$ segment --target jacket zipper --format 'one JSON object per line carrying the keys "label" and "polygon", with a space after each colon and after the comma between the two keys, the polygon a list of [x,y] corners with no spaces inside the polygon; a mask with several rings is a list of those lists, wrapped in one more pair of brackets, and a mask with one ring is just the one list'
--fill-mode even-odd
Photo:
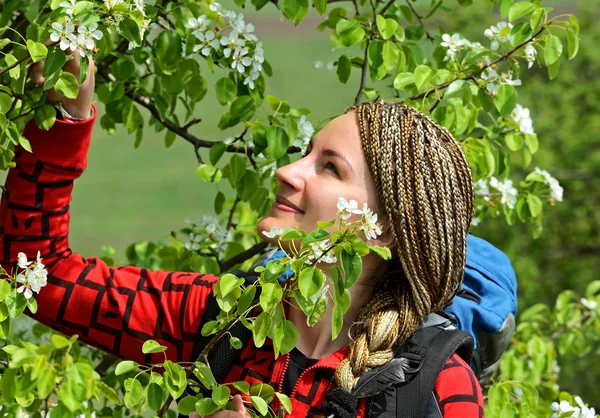
{"label": "jacket zipper", "polygon": [[[315,364],[305,369],[300,375],[289,397],[292,402],[295,397],[299,384],[302,380],[306,373],[312,370],[320,368],[325,369],[335,370],[335,367],[324,366]],[[280,380],[278,391],[282,393],[283,387],[283,381],[285,377],[289,363],[290,359],[288,353],[288,357],[284,367],[282,376]],[[283,418],[285,415],[285,410],[276,397],[275,401],[277,402],[278,416]],[[331,382],[330,385],[326,390],[328,390],[331,386]]]}

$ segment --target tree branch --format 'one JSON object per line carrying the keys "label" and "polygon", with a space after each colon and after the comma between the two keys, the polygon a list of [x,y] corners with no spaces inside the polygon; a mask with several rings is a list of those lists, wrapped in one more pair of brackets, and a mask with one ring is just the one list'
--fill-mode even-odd
{"label": "tree branch", "polygon": [[236,196],[236,198],[234,202],[230,211],[226,228],[228,230],[231,228],[233,219],[233,216],[236,208],[241,199],[240,198],[239,196]]}
{"label": "tree branch", "polygon": [[221,262],[220,263],[220,267],[222,271],[227,271],[235,265],[245,261],[250,258],[260,253],[268,246],[268,242],[261,242],[256,244],[247,250],[240,253],[235,256]]}
{"label": "tree branch", "polygon": [[413,13],[417,18],[420,24],[420,25],[425,31],[426,36],[428,40],[432,40],[434,39],[430,34],[425,27],[424,23],[421,16],[415,10],[413,5],[412,5],[410,0],[406,0],[406,2],[409,7]]}

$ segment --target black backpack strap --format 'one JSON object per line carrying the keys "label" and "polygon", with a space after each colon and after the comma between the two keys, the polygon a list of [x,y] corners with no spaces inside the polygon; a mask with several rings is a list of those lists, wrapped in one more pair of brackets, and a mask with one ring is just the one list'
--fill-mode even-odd
{"label": "black backpack strap", "polygon": [[435,417],[440,417],[439,408],[433,394],[433,388],[440,372],[446,362],[455,352],[468,363],[470,362],[474,343],[472,336],[466,332],[446,328],[447,322],[437,316],[427,319],[425,324],[416,330],[413,334],[397,351],[396,357],[408,360],[404,380],[371,397],[368,405],[367,416],[371,418],[412,418]]}

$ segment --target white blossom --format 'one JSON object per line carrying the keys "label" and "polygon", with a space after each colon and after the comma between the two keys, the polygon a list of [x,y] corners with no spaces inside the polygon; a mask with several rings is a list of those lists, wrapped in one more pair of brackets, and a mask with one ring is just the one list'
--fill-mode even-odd
{"label": "white blossom", "polygon": [[76,0],[68,0],[59,4],[59,8],[60,7],[67,9],[64,11],[70,16],[72,16],[74,11],[73,9],[74,9],[76,2]]}
{"label": "white blossom", "polygon": [[489,38],[492,42],[490,48],[493,50],[497,50],[501,42],[506,42],[510,40],[510,33],[513,26],[512,24],[502,21],[496,25],[489,28],[484,31],[484,35]]}
{"label": "white blossom", "polygon": [[529,109],[517,104],[511,114],[509,118],[519,125],[519,128],[522,133],[527,134],[535,135],[535,133]]}
{"label": "white blossom", "polygon": [[193,233],[190,233],[189,237],[189,241],[184,244],[185,248],[189,251],[198,251],[200,248],[200,242],[202,241],[202,237],[201,235],[197,235]]}
{"label": "white blossom", "polygon": [[323,61],[317,60],[314,64],[315,68],[319,69],[323,67],[324,65]]}
{"label": "white blossom", "polygon": [[17,275],[16,282],[21,284],[17,289],[17,293],[23,293],[26,299],[32,298],[34,292],[38,294],[42,287],[46,286],[47,282],[47,272],[38,251],[36,261],[32,266],[32,262],[28,262],[24,254],[18,253],[19,267],[26,266],[26,270]]}
{"label": "white blossom", "polygon": [[342,197],[340,197],[337,204],[338,214],[343,220],[349,219],[352,214],[356,214],[361,215],[363,214],[362,210],[358,209],[358,204],[356,200],[347,201]]}
{"label": "white blossom", "polygon": [[[328,300],[327,298],[327,294],[329,290],[329,286],[330,285],[326,284],[320,289],[310,298],[312,302],[316,304],[320,299],[326,300],[325,301],[326,305]],[[309,317],[307,317],[307,323],[310,327],[309,321]]]}
{"label": "white blossom", "polygon": [[298,121],[298,133],[297,137],[293,140],[293,145],[301,149],[302,154],[306,153],[307,148],[314,133],[314,129],[311,123],[307,119],[305,115],[302,115]]}
{"label": "white blossom", "polygon": [[488,66],[481,76],[483,80],[487,81],[487,89],[490,94],[494,96],[496,95],[500,86],[504,84],[508,84],[512,86],[518,86],[522,85],[521,80],[512,78],[512,74],[511,72],[499,74],[492,68]]}
{"label": "white blossom", "polygon": [[189,217],[186,217],[184,221],[187,224],[193,227],[197,227],[200,223],[200,221],[198,220],[194,220]]}
{"label": "white blossom", "polygon": [[210,23],[210,20],[206,18],[207,17],[203,15],[196,18],[190,18],[186,24],[186,28],[192,29],[192,33],[196,35],[196,32],[204,32],[207,27]]}
{"label": "white blossom", "polygon": [[562,202],[563,198],[563,189],[560,185],[557,179],[550,175],[546,170],[542,170],[536,167],[534,172],[543,176],[546,182],[550,189],[551,194],[551,198],[557,201]]}
{"label": "white blossom", "polygon": [[518,192],[516,188],[513,187],[513,182],[509,179],[505,179],[504,181],[500,181],[494,177],[491,177],[489,181],[489,185],[494,188],[501,192],[501,203],[506,205],[512,209],[516,206]]}
{"label": "white blossom", "polygon": [[209,7],[211,11],[215,12],[220,14],[222,9],[222,5],[216,2],[213,2]]}
{"label": "white blossom", "polygon": [[81,58],[85,56],[86,42],[86,38],[84,34],[80,34],[76,36],[74,34],[70,34],[69,37],[70,43],[69,47],[72,51],[76,51],[80,54]]}
{"label": "white blossom", "polygon": [[211,30],[206,31],[208,32],[203,33],[199,31],[194,32],[195,37],[201,42],[194,46],[193,52],[201,51],[202,55],[206,56],[210,55],[211,51],[219,48],[219,42],[217,38],[216,40],[215,33]]}
{"label": "white blossom", "polygon": [[133,7],[139,11],[140,11],[143,16],[146,17],[146,15],[144,5],[144,0],[134,0]]}
{"label": "white blossom", "polygon": [[[579,407],[573,407],[568,401],[564,400],[559,403],[554,401],[551,405],[551,408],[554,413],[551,418],[557,418],[563,416],[579,417],[580,411]],[[562,415],[566,413],[568,415]]]}
{"label": "white blossom", "polygon": [[363,223],[362,230],[364,231],[366,240],[375,239],[382,234],[382,227],[377,221],[379,216],[371,210],[365,202],[362,209],[363,217]]}
{"label": "white blossom", "polygon": [[32,261],[28,261],[26,256],[27,255],[21,252],[17,254],[17,263],[18,267],[22,269],[26,269],[28,266],[32,264]]}
{"label": "white blossom", "polygon": [[115,6],[119,4],[123,4],[124,2],[124,0],[104,0],[104,2],[108,10],[110,10]]}
{"label": "white blossom", "polygon": [[478,226],[481,222],[481,219],[476,217],[473,217],[471,221],[470,226],[474,227]]}
{"label": "white blossom", "polygon": [[50,37],[51,41],[56,42],[60,41],[59,48],[64,51],[69,47],[71,43],[69,37],[74,32],[75,28],[74,24],[68,21],[64,26],[60,23],[54,21],[51,26],[55,32],[50,32]]}
{"label": "white blossom", "polygon": [[489,200],[490,191],[489,190],[488,186],[487,179],[481,179],[474,183],[474,194],[477,196],[483,196],[486,201]]}
{"label": "white blossom", "polygon": [[275,238],[280,236],[284,234],[283,233],[289,229],[288,227],[281,228],[277,227],[272,227],[269,232],[265,231],[262,231],[262,234],[269,238]]}
{"label": "white blossom", "polygon": [[82,25],[78,27],[78,33],[84,36],[85,40],[85,47],[90,50],[93,50],[95,46],[95,40],[99,40],[102,39],[103,35],[101,31],[97,29],[99,24],[93,23],[87,28]]}
{"label": "white blossom", "polygon": [[220,41],[221,45],[226,46],[226,47],[223,51],[224,57],[229,58],[237,50],[245,46],[245,41],[239,37],[238,31],[232,30],[228,36],[223,36]]}
{"label": "white blossom", "polygon": [[310,243],[310,252],[308,256],[308,260],[318,260],[325,263],[336,263],[337,259],[332,248],[325,254],[324,253],[330,245],[328,238],[326,240],[315,242]]}
{"label": "white blossom", "polygon": [[326,68],[331,71],[333,71],[335,67],[333,61],[329,61],[331,62],[328,62]]}
{"label": "white blossom", "polygon": [[470,44],[468,40],[463,39],[458,33],[452,34],[454,35],[444,34],[442,35],[442,39],[441,46],[447,48],[446,54],[445,61],[451,60],[455,58],[457,52],[464,46]]}
{"label": "white blossom", "polygon": [[575,396],[575,400],[578,405],[581,409],[581,411],[579,417],[582,418],[596,418],[596,413],[594,408],[589,408],[583,401],[580,396]]}
{"label": "white blossom", "polygon": [[252,63],[252,59],[249,57],[247,55],[249,51],[248,48],[239,48],[234,51],[233,59],[232,62],[231,67],[235,70],[242,74],[246,71],[246,67],[249,67]]}
{"label": "white blossom", "polygon": [[248,85],[250,89],[254,89],[255,87],[255,83],[254,83],[260,76],[260,72],[254,67],[253,67],[250,72],[248,76],[245,78],[243,83],[244,85]]}
{"label": "white blossom", "polygon": [[531,68],[535,62],[536,58],[537,51],[536,50],[533,42],[529,42],[525,47],[525,57],[528,62],[528,68]]}
{"label": "white blossom", "polygon": [[593,311],[597,310],[598,307],[598,303],[594,300],[589,300],[585,298],[581,298],[580,301],[584,307],[591,311]]}

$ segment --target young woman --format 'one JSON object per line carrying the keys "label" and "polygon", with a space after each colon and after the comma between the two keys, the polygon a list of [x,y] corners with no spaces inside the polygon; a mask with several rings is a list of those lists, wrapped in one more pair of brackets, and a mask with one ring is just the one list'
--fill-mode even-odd
{"label": "young woman", "polygon": [[[292,352],[275,360],[268,342],[261,349],[247,342],[225,380],[272,384],[276,390],[286,392],[292,401],[294,417],[319,416],[327,391],[335,386],[351,391],[358,378],[371,367],[383,364],[393,357],[392,349],[409,337],[429,313],[438,311],[449,302],[461,284],[464,266],[466,238],[473,211],[472,179],[466,159],[451,134],[421,113],[401,103],[378,102],[357,106],[327,124],[314,138],[308,155],[276,171],[280,186],[271,213],[258,224],[259,235],[273,227],[296,226],[307,231],[315,228],[317,221],[335,219],[339,196],[366,204],[379,214],[384,233],[371,243],[389,247],[394,255],[390,262],[375,256],[365,256],[362,276],[351,290],[352,304],[344,318],[344,330],[332,342],[329,310],[314,328],[308,328],[302,310],[289,308],[287,315],[300,331],[298,345]],[[46,133],[30,122],[25,132],[34,150],[33,154],[18,148],[14,159],[17,166],[9,171],[0,214],[0,251],[4,267],[14,266],[21,251],[31,259],[39,249],[49,272],[47,285],[39,292],[36,319],[67,334],[79,334],[83,341],[123,358],[145,363],[162,361],[161,355],[142,355],[143,342],[152,338],[167,346],[167,357],[174,361],[191,361],[207,297],[218,278],[212,275],[162,272],[133,267],[110,268],[97,258],[86,259],[70,250],[68,244],[69,204],[74,180],[84,172],[91,131],[98,111],[91,105],[94,85],[93,62],[77,99],[69,100],[52,91],[49,99],[62,104],[65,116]],[[470,367],[453,354],[438,377],[434,390],[443,417],[483,417],[482,392]],[[215,413],[215,417],[246,416],[241,398],[235,396],[235,411]],[[360,399],[354,416],[366,417],[366,399]],[[79,75],[77,59],[68,62],[65,69]],[[34,71],[34,80],[42,83],[41,67]],[[274,400],[272,407],[277,412],[279,405]]]}

